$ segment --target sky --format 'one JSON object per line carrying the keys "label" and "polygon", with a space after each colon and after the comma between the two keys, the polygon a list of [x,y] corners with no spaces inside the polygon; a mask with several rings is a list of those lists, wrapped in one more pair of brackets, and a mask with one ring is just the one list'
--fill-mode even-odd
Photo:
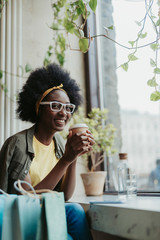
{"label": "sky", "polygon": [[[155,90],[147,85],[147,81],[153,77],[153,69],[150,65],[150,58],[153,58],[153,51],[148,47],[137,51],[139,52],[136,55],[139,59],[136,61],[130,63],[129,66],[128,72],[126,72],[120,68],[117,68],[118,87],[119,101],[120,107],[123,109],[132,110],[136,110],[142,113],[146,112],[154,114],[160,114],[160,101],[156,102],[150,101],[150,94]],[[116,41],[120,43],[129,47],[128,41],[134,41],[140,28],[138,26],[135,22],[136,20],[139,21],[144,18],[145,10],[145,6],[144,1],[138,1],[116,0],[112,0],[113,8],[113,13],[114,23],[116,34]],[[119,47],[121,46],[116,45],[117,59],[117,67],[127,61],[129,53],[126,49]],[[147,40],[143,40],[142,44],[148,42],[153,41],[154,32],[153,31],[151,25],[148,24],[148,26],[145,30],[148,34]]]}

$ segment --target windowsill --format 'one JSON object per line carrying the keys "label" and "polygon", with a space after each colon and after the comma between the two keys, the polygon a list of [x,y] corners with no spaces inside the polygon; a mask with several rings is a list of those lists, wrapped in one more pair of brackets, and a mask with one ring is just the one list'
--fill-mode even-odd
{"label": "windowsill", "polygon": [[118,199],[118,197],[114,195],[102,195],[104,196],[90,197],[73,197],[70,201],[80,203],[86,211],[90,219],[91,229],[104,232],[110,234],[129,239],[142,239],[159,240],[160,236],[160,197],[154,197],[146,196],[144,197],[138,196],[132,199],[128,199],[125,203],[99,204],[90,204],[90,201],[114,201]]}

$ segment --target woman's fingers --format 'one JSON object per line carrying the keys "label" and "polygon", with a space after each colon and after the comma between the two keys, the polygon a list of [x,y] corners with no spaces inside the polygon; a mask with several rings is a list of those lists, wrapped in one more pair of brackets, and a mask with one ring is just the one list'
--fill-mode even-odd
{"label": "woman's fingers", "polygon": [[71,145],[74,151],[78,151],[78,153],[81,152],[87,152],[92,150],[92,147],[91,146],[96,142],[93,139],[86,135],[78,135],[80,136],[75,137],[77,136],[74,137],[72,143],[71,141]]}
{"label": "woman's fingers", "polygon": [[73,138],[70,139],[70,140],[72,143],[74,145],[78,147],[78,146],[87,145],[87,146],[89,145],[93,145],[95,143],[94,139],[89,136],[91,135],[83,134],[79,135],[81,134],[77,135],[79,134],[75,135],[74,134]]}
{"label": "woman's fingers", "polygon": [[73,135],[71,134],[73,133],[69,133],[67,140],[65,152],[69,159],[75,158],[92,150],[92,147],[95,142],[93,137],[89,130],[86,132],[80,132]]}

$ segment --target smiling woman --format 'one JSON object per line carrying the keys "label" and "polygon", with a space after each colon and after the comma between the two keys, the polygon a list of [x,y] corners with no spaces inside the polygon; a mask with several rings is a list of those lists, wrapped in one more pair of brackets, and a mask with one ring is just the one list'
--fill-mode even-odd
{"label": "smiling woman", "polygon": [[[7,139],[0,152],[0,188],[9,193],[16,193],[13,185],[16,180],[24,180],[30,183],[36,189],[49,189],[64,192],[65,199],[68,200],[73,194],[75,186],[75,174],[77,157],[92,150],[92,146],[94,143],[93,137],[90,131],[82,132],[74,135],[70,132],[65,146],[62,138],[57,132],[62,131],[68,122],[74,112],[78,107],[82,101],[79,88],[75,80],[71,79],[68,73],[55,64],[51,64],[46,68],[39,68],[32,72],[19,95],[17,112],[20,119],[34,123],[32,127],[16,134]],[[66,204],[66,213],[69,239],[92,239],[83,209],[78,205]],[[22,186],[28,190],[26,185]]]}

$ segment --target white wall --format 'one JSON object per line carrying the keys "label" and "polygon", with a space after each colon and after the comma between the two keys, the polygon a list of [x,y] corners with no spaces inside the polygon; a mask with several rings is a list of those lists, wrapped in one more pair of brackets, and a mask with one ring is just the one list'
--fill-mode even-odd
{"label": "white wall", "polygon": [[[49,27],[52,23],[52,17],[53,13],[51,7],[51,0],[23,0],[23,64],[30,63],[34,68],[37,67],[42,66],[44,57],[47,50],[48,46],[54,44],[53,39],[53,31]],[[66,61],[64,67],[70,72],[72,77],[76,79],[84,88],[84,63],[83,59],[84,55],[80,51],[68,50],[66,53]],[[78,48],[77,43],[73,42],[73,37],[70,36],[70,41],[73,48]],[[55,57],[52,61],[56,61]]]}

